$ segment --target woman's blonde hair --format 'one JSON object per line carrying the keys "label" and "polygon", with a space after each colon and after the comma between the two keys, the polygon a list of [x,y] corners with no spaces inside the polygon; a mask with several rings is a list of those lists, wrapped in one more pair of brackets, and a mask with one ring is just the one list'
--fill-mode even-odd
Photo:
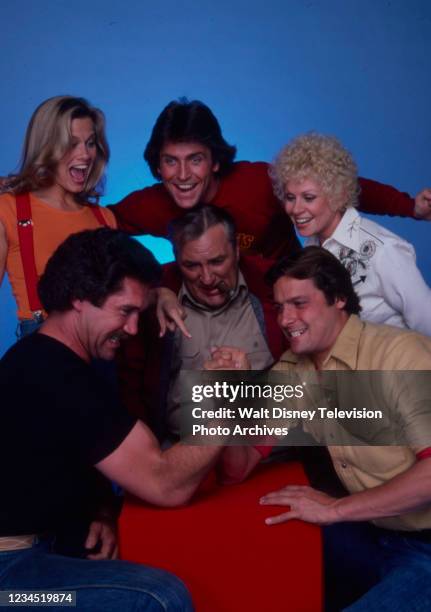
{"label": "woman's blonde hair", "polygon": [[39,105],[33,114],[27,128],[20,167],[18,173],[9,177],[3,189],[16,194],[51,186],[54,181],[58,164],[72,146],[71,124],[74,119],[90,118],[94,127],[97,154],[84,188],[77,198],[82,201],[97,200],[100,195],[102,179],[106,165],[109,159],[109,148],[105,134],[105,118],[101,110],[91,106],[85,99],[71,96],[57,96],[48,99]]}
{"label": "woman's blonde hair", "polygon": [[342,209],[357,205],[359,191],[357,175],[357,167],[351,155],[335,137],[325,135],[314,132],[310,132],[295,138],[281,150],[270,167],[269,173],[273,182],[274,192],[281,201],[285,201],[285,193],[286,183],[291,180],[302,180],[310,178],[321,184],[323,190],[333,208]]}

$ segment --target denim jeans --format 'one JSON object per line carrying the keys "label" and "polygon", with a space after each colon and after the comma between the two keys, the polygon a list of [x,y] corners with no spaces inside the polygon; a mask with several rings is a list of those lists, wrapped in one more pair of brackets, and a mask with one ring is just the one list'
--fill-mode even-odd
{"label": "denim jeans", "polygon": [[[49,542],[40,542],[25,550],[0,552],[0,590],[56,590],[76,592],[76,609],[91,612],[136,612],[140,611],[153,612],[192,612],[193,606],[189,593],[180,579],[165,571],[150,567],[119,560],[106,561],[96,561],[62,556],[51,553]],[[56,606],[49,610],[65,609]]]}
{"label": "denim jeans", "polygon": [[375,527],[368,523],[342,523],[323,528],[325,571],[325,608],[327,612],[335,612],[341,610],[348,612],[428,612],[431,608],[431,542],[425,542],[414,536]]}

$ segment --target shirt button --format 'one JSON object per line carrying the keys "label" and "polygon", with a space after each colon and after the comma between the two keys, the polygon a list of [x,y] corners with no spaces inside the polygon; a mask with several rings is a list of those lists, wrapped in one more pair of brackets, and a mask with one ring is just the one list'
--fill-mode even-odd
{"label": "shirt button", "polygon": [[345,469],[347,468],[347,464],[344,462],[342,462],[341,465],[342,468]]}

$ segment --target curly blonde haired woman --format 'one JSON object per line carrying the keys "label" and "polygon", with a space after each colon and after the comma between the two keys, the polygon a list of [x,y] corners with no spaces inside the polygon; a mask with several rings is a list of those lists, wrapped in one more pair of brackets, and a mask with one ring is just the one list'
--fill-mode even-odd
{"label": "curly blonde haired woman", "polygon": [[431,292],[416,265],[415,251],[412,245],[380,225],[361,216],[355,209],[359,192],[356,165],[351,155],[336,138],[314,133],[298,136],[280,151],[271,168],[274,190],[283,203],[286,212],[292,220],[298,233],[306,239],[306,245],[320,245],[330,251],[344,264],[351,274],[353,285],[361,300],[362,318],[375,322],[413,329],[431,336]]}

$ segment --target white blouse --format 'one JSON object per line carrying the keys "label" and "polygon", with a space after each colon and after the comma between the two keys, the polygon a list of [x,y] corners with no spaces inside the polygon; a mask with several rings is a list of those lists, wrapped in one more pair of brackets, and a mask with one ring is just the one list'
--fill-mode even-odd
{"label": "white blouse", "polygon": [[[363,217],[353,208],[348,208],[331,237],[325,240],[322,246],[336,256],[350,272],[354,287],[360,299],[362,309],[361,318],[372,322],[393,325],[398,327],[409,328],[431,336],[431,290],[426,283],[416,265],[416,255],[412,245],[400,237],[378,224]],[[306,246],[319,244],[318,238],[314,236],[306,240]]]}

